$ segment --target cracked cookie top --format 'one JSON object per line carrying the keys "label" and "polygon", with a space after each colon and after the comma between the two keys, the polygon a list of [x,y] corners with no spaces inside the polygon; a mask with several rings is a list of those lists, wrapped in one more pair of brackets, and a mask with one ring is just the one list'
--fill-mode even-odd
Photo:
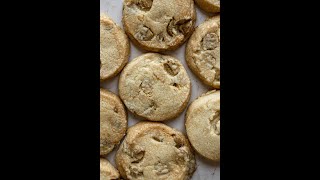
{"label": "cracked cookie top", "polygon": [[193,32],[196,19],[196,13],[193,0],[125,0],[123,7],[123,17],[122,21],[126,32],[131,40],[137,45],[145,50],[157,52],[176,49],[185,42]]}
{"label": "cracked cookie top", "polygon": [[120,179],[120,175],[117,169],[114,168],[108,160],[101,158],[100,159],[100,180],[116,180]]}
{"label": "cracked cookie top", "polygon": [[125,108],[121,101],[119,97],[112,93],[106,90],[102,89],[100,89],[100,155],[105,155],[112,151],[113,148],[118,144],[125,134],[127,127],[127,114],[125,110]]}
{"label": "cracked cookie top", "polygon": [[129,40],[123,30],[112,21],[107,15],[101,14],[100,17],[100,81],[106,80],[115,76],[121,71],[128,61],[130,48]]}
{"label": "cracked cookie top", "polygon": [[193,102],[192,102],[187,111],[185,123],[187,134],[191,144],[196,151],[203,156],[211,160],[218,162],[220,161],[220,91],[213,90],[201,96]]}
{"label": "cracked cookie top", "polygon": [[195,170],[196,166],[194,155],[188,141],[182,133],[164,124],[156,122],[140,122],[128,129],[128,133],[116,154],[116,163],[122,177],[126,179],[139,180],[186,180],[190,178]]}
{"label": "cracked cookie top", "polygon": [[191,83],[186,71],[180,61],[170,56],[153,53],[147,53],[136,58],[125,67],[120,76],[119,85],[119,95],[128,109],[133,113],[146,119],[153,121],[162,121],[171,119],[177,117],[185,108],[189,100],[191,91]]}
{"label": "cracked cookie top", "polygon": [[220,16],[215,17],[207,20],[196,28],[196,29],[190,38],[187,45],[186,50],[186,61],[191,70],[206,84],[220,90]]}

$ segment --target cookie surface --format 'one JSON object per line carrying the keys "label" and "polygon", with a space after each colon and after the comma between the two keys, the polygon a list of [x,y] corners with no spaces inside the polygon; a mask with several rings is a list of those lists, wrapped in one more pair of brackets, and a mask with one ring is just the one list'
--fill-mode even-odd
{"label": "cookie surface", "polygon": [[188,137],[191,144],[194,149],[200,154],[204,157],[214,161],[219,162],[220,160],[220,91],[211,91],[201,96],[193,102],[192,102],[187,111],[186,116],[186,120],[185,124]]}
{"label": "cookie surface", "polygon": [[164,124],[156,122],[140,122],[128,129],[128,133],[116,154],[116,163],[121,176],[126,179],[153,180],[185,180],[190,178],[195,170],[196,166],[194,155],[188,141],[182,133]]}
{"label": "cookie surface", "polygon": [[186,61],[191,70],[202,80],[202,82],[217,89],[220,89],[220,15],[212,18],[208,19],[196,28],[196,29],[190,38],[186,47]]}
{"label": "cookie surface", "polygon": [[215,13],[220,12],[220,0],[195,0],[195,1],[201,9],[205,10],[206,12]]}
{"label": "cookie surface", "polygon": [[119,174],[118,170],[113,167],[108,160],[101,158],[100,159],[100,180],[116,180],[120,178],[120,174]]}
{"label": "cookie surface", "polygon": [[105,155],[112,151],[113,148],[118,144],[125,134],[127,126],[127,114],[125,110],[125,108],[118,96],[106,90],[102,89],[100,89],[100,155]]}
{"label": "cookie surface", "polygon": [[125,105],[132,113],[149,120],[154,121],[162,121],[171,119],[177,117],[186,107],[190,97],[191,89],[191,83],[186,71],[180,61],[172,57],[155,53],[148,53],[138,57],[133,60],[125,67],[120,76],[119,83],[119,94]]}
{"label": "cookie surface", "polygon": [[129,41],[126,35],[122,29],[118,26],[106,15],[102,14],[100,17],[100,81],[108,79],[113,77],[117,75],[121,71],[128,61],[130,49]]}
{"label": "cookie surface", "polygon": [[193,32],[196,19],[196,13],[193,0],[125,0],[123,10],[123,18],[122,20],[124,28],[130,39],[138,46],[149,51],[157,52],[176,49],[186,41]]}

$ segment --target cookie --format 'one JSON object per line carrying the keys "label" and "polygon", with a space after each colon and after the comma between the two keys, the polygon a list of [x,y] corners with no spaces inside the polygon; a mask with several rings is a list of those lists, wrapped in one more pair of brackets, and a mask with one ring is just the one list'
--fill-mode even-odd
{"label": "cookie", "polygon": [[197,99],[193,102],[192,102],[187,111],[186,116],[185,125],[188,138],[193,148],[200,154],[204,157],[213,161],[218,162],[220,161],[220,91],[213,90],[203,95]]}
{"label": "cookie", "polygon": [[220,15],[215,17],[207,20],[198,26],[190,38],[187,44],[186,49],[186,61],[191,70],[202,80],[202,82],[208,85],[217,89],[220,89]]}
{"label": "cookie", "polygon": [[130,50],[130,46],[129,41],[126,35],[122,29],[118,26],[107,16],[102,14],[100,17],[100,81],[106,80],[111,78],[115,76],[121,71],[128,61]]}
{"label": "cookie", "polygon": [[125,31],[134,44],[146,50],[156,52],[171,50],[175,50],[185,42],[193,32],[196,19],[196,13],[193,0],[124,0],[123,11],[123,16],[122,20]]}
{"label": "cookie", "polygon": [[100,155],[105,155],[112,151],[113,148],[118,144],[125,134],[127,127],[127,114],[125,110],[125,108],[119,97],[112,93],[106,90],[102,89],[100,89]]}
{"label": "cookie", "polygon": [[112,166],[108,160],[101,158],[100,159],[100,180],[115,180],[120,179],[120,175],[117,169],[116,169]]}
{"label": "cookie", "polygon": [[195,1],[200,8],[207,12],[211,13],[215,13],[220,12],[220,0],[195,0]]}
{"label": "cookie", "polygon": [[116,157],[116,163],[122,178],[136,180],[134,179],[147,180],[185,180],[190,178],[195,170],[196,166],[194,155],[188,141],[182,133],[164,124],[157,122],[140,122],[128,129],[128,133],[117,152]]}
{"label": "cookie", "polygon": [[191,91],[191,83],[186,71],[180,61],[170,56],[153,53],[148,53],[138,57],[133,60],[125,67],[120,76],[119,83],[119,95],[128,109],[134,114],[152,121],[162,121],[172,119],[178,116],[186,107],[190,97]]}

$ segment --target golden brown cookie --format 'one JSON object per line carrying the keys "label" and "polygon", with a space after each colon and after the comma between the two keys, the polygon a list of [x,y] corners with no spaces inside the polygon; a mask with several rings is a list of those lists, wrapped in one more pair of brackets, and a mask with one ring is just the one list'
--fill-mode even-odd
{"label": "golden brown cookie", "polygon": [[118,144],[125,134],[127,126],[127,114],[125,108],[120,99],[118,96],[106,90],[102,89],[100,89],[100,155],[105,155],[112,151],[113,148]]}
{"label": "golden brown cookie", "polygon": [[157,52],[176,49],[186,41],[193,32],[196,19],[196,13],[193,0],[124,0],[123,11],[123,16],[122,20],[124,28],[130,39],[138,46],[146,50]]}
{"label": "golden brown cookie", "polygon": [[100,180],[116,180],[120,179],[120,175],[117,169],[116,169],[112,166],[108,160],[101,158],[100,159]]}
{"label": "golden brown cookie", "polygon": [[193,148],[200,154],[204,157],[214,161],[219,162],[220,160],[220,91],[215,91],[215,90],[207,93],[201,96],[193,102],[189,107],[186,114],[186,120],[185,124],[188,137]]}
{"label": "golden brown cookie", "polygon": [[126,179],[138,180],[185,180],[190,178],[195,170],[196,166],[194,155],[188,141],[182,133],[164,124],[155,122],[141,122],[128,129],[128,133],[116,154],[116,163],[121,176]]}
{"label": "golden brown cookie", "polygon": [[198,27],[196,29],[190,38],[187,45],[186,50],[186,61],[191,70],[202,80],[202,82],[217,89],[220,89],[220,15],[212,18],[208,19]]}
{"label": "golden brown cookie", "polygon": [[220,12],[220,0],[195,0],[195,1],[200,8],[207,12],[211,13],[215,13]]}
{"label": "golden brown cookie", "polygon": [[126,35],[122,29],[118,26],[107,16],[102,14],[100,17],[100,81],[108,79],[113,77],[117,75],[121,71],[128,61],[130,50],[130,46],[129,41]]}
{"label": "golden brown cookie", "polygon": [[128,109],[133,113],[146,119],[153,121],[162,121],[172,119],[178,116],[186,107],[190,97],[191,91],[191,83],[187,73],[180,61],[170,56],[153,53],[148,53],[138,57],[133,60],[125,67],[120,76],[119,85],[119,95]]}

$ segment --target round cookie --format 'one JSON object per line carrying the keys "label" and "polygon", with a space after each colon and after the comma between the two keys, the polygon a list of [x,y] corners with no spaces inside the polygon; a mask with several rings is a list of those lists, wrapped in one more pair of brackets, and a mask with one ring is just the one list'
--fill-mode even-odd
{"label": "round cookie", "polygon": [[211,13],[215,13],[220,12],[220,0],[195,0],[195,1],[201,9],[202,9],[207,12]]}
{"label": "round cookie", "polygon": [[127,114],[125,110],[125,108],[118,96],[106,90],[102,89],[100,89],[100,155],[105,155],[112,151],[113,148],[118,144],[125,134],[127,126]]}
{"label": "round cookie", "polygon": [[158,52],[169,50],[175,50],[185,42],[193,32],[196,19],[196,13],[193,0],[125,0],[123,8],[123,16],[122,20],[124,28],[130,39],[139,47],[149,51]]}
{"label": "round cookie", "polygon": [[190,98],[191,90],[191,83],[187,73],[180,61],[170,56],[153,53],[148,53],[138,57],[133,60],[125,67],[120,76],[119,83],[119,95],[128,109],[134,114],[152,121],[162,121],[172,119],[178,116],[185,109]]}
{"label": "round cookie", "polygon": [[113,77],[117,75],[121,71],[128,61],[130,50],[130,46],[129,41],[126,35],[122,29],[118,26],[107,16],[102,14],[100,17],[100,81],[108,79]]}
{"label": "round cookie", "polygon": [[216,16],[216,17],[208,19],[203,23],[197,27],[193,34],[190,38],[186,47],[186,61],[191,70],[202,80],[202,82],[208,85],[217,89],[220,89],[220,16]]}
{"label": "round cookie", "polygon": [[120,178],[120,174],[119,174],[118,170],[113,167],[108,160],[100,158],[100,180],[115,180]]}
{"label": "round cookie", "polygon": [[193,102],[189,107],[186,114],[186,122],[185,120],[186,131],[191,144],[196,151],[204,157],[205,157],[216,162],[220,162],[220,91],[213,90],[201,96]]}
{"label": "round cookie", "polygon": [[164,124],[156,122],[140,122],[128,129],[128,133],[116,154],[116,163],[121,176],[126,179],[130,179],[134,180],[138,179],[153,180],[185,180],[191,178],[192,175],[196,168],[196,164],[193,152],[188,141],[182,133]]}

